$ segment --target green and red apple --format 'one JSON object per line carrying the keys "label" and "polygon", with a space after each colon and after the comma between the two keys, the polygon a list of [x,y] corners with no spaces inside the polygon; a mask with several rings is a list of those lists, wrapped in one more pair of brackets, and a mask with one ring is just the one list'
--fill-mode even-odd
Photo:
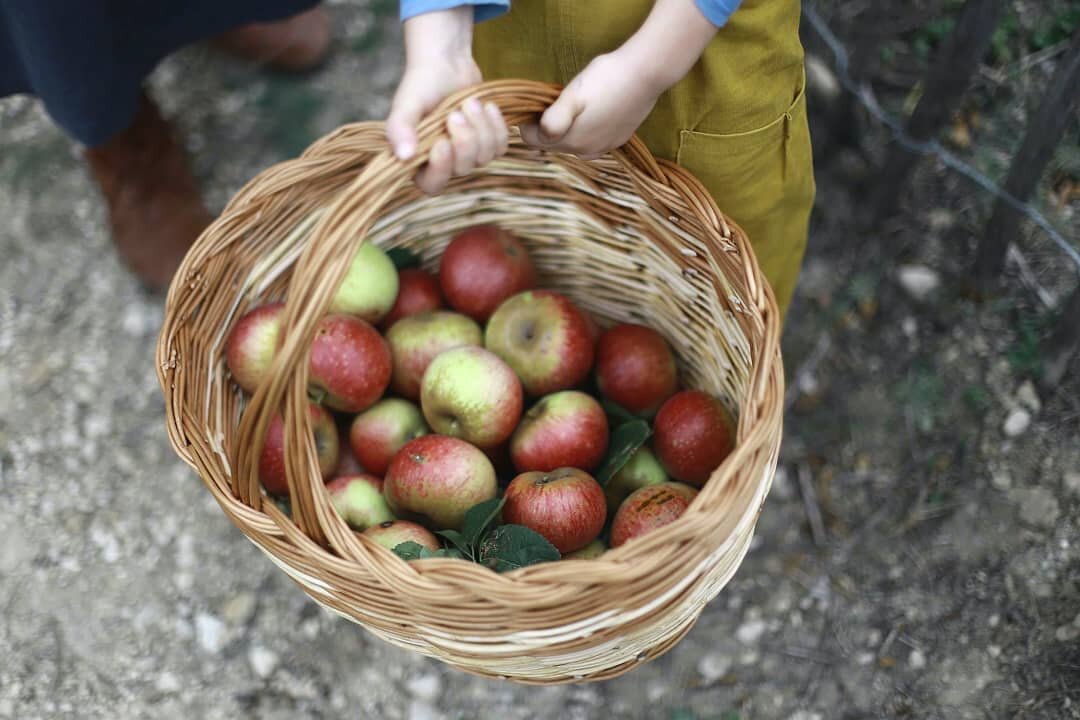
{"label": "green and red apple", "polygon": [[422,546],[434,551],[440,548],[439,540],[431,531],[419,524],[408,520],[390,520],[368,528],[362,534],[385,548],[392,550],[399,545],[406,542],[416,542]]}
{"label": "green and red apple", "polygon": [[474,320],[459,313],[441,310],[421,313],[405,317],[394,324],[386,334],[392,357],[392,386],[395,392],[410,400],[419,400],[423,375],[431,361],[444,351],[463,346],[483,346],[483,333],[480,327]]}
{"label": "green and red apple", "polygon": [[377,476],[383,476],[394,455],[409,441],[428,433],[429,429],[419,408],[407,400],[396,398],[385,398],[355,417],[352,422],[349,433],[349,446],[363,467],[369,472]]}
{"label": "green and red apple", "polygon": [[419,268],[408,268],[399,271],[399,289],[395,303],[380,323],[380,327],[385,331],[400,319],[407,316],[435,310],[443,307],[443,299],[438,280],[431,274]]}
{"label": "green and red apple", "polygon": [[669,480],[668,476],[650,449],[646,446],[640,446],[630,458],[610,479],[605,487],[605,493],[609,514],[613,516],[626,497],[641,488],[660,484]]}
{"label": "green and red apple", "polygon": [[589,323],[582,311],[563,295],[546,290],[520,292],[500,305],[488,322],[485,334],[485,346],[509,364],[521,379],[525,391],[532,396],[540,396],[575,387],[584,381],[594,362],[594,345]]}
{"label": "green and red apple", "polygon": [[566,390],[542,397],[522,418],[511,439],[510,450],[513,463],[518,472],[535,471],[552,471],[561,467],[575,467],[590,472],[595,471],[603,460],[608,446],[609,430],[605,411],[594,398],[580,391]]}
{"label": "green and red apple", "polygon": [[474,446],[460,439],[441,435],[427,435],[415,439],[404,445],[391,462],[384,478],[384,495],[392,511],[399,516],[412,517],[435,529],[460,529],[466,512],[476,504],[495,497],[497,490],[496,475],[491,463],[484,453]]}
{"label": "green and red apple", "polygon": [[494,448],[509,438],[520,420],[523,404],[523,395],[520,381],[512,369],[492,352],[478,346],[464,346],[447,350],[434,358],[424,373],[421,389],[421,407],[428,424],[436,433],[462,439],[480,448]]}
{"label": "green and red apple", "polygon": [[267,376],[278,345],[284,307],[284,302],[275,302],[255,308],[244,314],[230,332],[226,341],[225,356],[226,363],[235,382],[245,391],[253,393]]}
{"label": "green and red apple", "polygon": [[608,548],[600,538],[593,541],[584,547],[576,551],[564,555],[562,559],[593,559],[599,557],[606,552]]}
{"label": "green and red apple", "polygon": [[333,506],[351,528],[361,531],[384,522],[396,519],[383,496],[383,481],[376,476],[366,473],[335,477],[325,485]]}
{"label": "green and red apple", "polygon": [[618,547],[626,542],[672,522],[682,515],[699,491],[688,485],[677,482],[666,482],[661,484],[641,488],[630,495],[620,506],[612,522],[610,539],[612,548]]}
{"label": "green and red apple", "polygon": [[393,262],[382,249],[370,242],[364,242],[355,253],[345,277],[332,299],[328,312],[352,315],[373,324],[377,324],[391,309],[395,303],[399,288],[398,272]]}
{"label": "green and red apple", "polygon": [[[269,494],[276,495],[288,495],[289,490],[285,473],[284,452],[284,424],[282,414],[278,413],[270,421],[261,451],[258,472],[260,481]],[[339,438],[337,428],[330,414],[317,404],[310,403],[308,409],[322,480],[330,478],[338,463],[339,453]]]}

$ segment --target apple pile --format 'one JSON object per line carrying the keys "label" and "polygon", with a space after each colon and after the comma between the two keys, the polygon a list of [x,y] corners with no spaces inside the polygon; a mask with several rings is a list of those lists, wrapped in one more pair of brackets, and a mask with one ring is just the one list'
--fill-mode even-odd
{"label": "apple pile", "polygon": [[[425,271],[410,252],[362,244],[317,331],[308,354],[310,416],[321,473],[334,508],[352,529],[406,557],[461,557],[501,570],[564,557],[591,558],[677,519],[733,447],[734,421],[720,401],[701,391],[680,388],[675,357],[658,331],[638,324],[619,324],[603,330],[565,295],[537,287],[537,274],[525,247],[512,233],[492,225],[479,225],[453,236],[440,259],[437,276]],[[242,316],[227,337],[225,361],[235,383],[250,394],[265,380],[280,342],[283,302],[259,306]],[[258,467],[259,479],[268,494],[285,503],[290,493],[284,471],[281,414],[268,427]]]}

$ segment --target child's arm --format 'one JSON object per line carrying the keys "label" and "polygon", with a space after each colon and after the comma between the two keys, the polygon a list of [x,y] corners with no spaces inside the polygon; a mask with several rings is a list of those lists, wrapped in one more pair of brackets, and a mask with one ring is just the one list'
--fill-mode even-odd
{"label": "child's arm", "polygon": [[[398,158],[407,159],[414,154],[416,147],[416,125],[447,95],[481,81],[481,73],[472,56],[471,46],[473,22],[503,9],[507,2],[488,2],[476,4],[461,4],[461,0],[405,0],[402,4],[406,58],[405,70],[396,92],[386,124],[387,136]],[[460,176],[504,153],[508,142],[508,132],[500,111],[493,103],[483,107],[475,100],[470,100],[457,112],[451,114],[448,123],[449,139],[440,139],[433,147],[427,165],[416,176],[417,185],[427,193],[439,192],[452,176]]]}
{"label": "child's arm", "polygon": [[532,145],[552,150],[575,153],[587,158],[598,156],[625,143],[645,119],[662,93],[681,79],[697,61],[718,30],[736,8],[741,0],[657,0],[648,17],[639,30],[615,51],[597,57],[571,81],[554,104],[543,115],[539,124],[522,128],[523,138]]}

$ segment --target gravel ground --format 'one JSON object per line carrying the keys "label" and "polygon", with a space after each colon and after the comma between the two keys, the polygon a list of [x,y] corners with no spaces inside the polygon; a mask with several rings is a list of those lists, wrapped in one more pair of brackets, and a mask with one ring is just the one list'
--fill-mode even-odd
{"label": "gravel ground", "polygon": [[[76,151],[35,104],[23,97],[0,100],[0,483],[0,718],[487,718],[723,718],[1080,718],[1080,451],[1076,372],[1054,393],[1035,388],[1021,363],[1030,346],[1023,288],[996,304],[975,307],[949,288],[962,269],[944,243],[971,215],[967,195],[926,168],[916,187],[933,200],[886,244],[869,237],[852,244],[850,188],[865,175],[855,157],[822,169],[810,254],[784,345],[792,399],[780,469],[743,568],[676,649],[648,665],[609,683],[537,689],[478,679],[390,646],[318,608],[239,533],[168,445],[152,358],[163,298],[143,293],[114,257],[101,204]],[[212,206],[218,208],[250,176],[346,121],[384,116],[397,75],[400,52],[393,3],[333,4],[340,44],[331,64],[308,79],[271,76],[196,48],[169,59],[152,77],[153,90],[183,133]]]}

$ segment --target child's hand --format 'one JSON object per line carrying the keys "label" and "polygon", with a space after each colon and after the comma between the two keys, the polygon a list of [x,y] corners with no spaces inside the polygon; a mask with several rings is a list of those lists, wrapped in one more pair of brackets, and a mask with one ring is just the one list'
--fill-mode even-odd
{"label": "child's hand", "polygon": [[651,81],[636,68],[635,58],[622,48],[611,53],[597,56],[566,86],[556,101],[544,112],[538,125],[522,126],[522,138],[530,145],[545,149],[576,154],[586,159],[595,158],[626,143],[651,111],[660,95],[666,88],[662,83]]}
{"label": "child's hand", "polygon": [[[409,159],[416,151],[416,127],[421,119],[449,94],[479,82],[482,74],[471,56],[472,6],[463,6],[449,10],[425,13],[405,21],[406,68],[394,98],[386,124],[387,137],[399,159]],[[508,132],[500,111],[493,103],[482,106],[476,99],[471,99],[448,118],[447,128],[450,138],[437,141],[432,149],[428,163],[416,176],[417,185],[426,193],[434,194],[442,190],[452,176],[461,176],[505,153],[508,145]]]}
{"label": "child's hand", "polygon": [[717,32],[717,26],[713,25],[692,0],[657,0],[643,26],[615,51],[596,57],[567,86],[553,105],[544,112],[538,125],[522,127],[522,137],[531,145],[545,149],[577,154],[587,159],[596,157],[626,143],[651,111],[660,95],[688,72]]}

